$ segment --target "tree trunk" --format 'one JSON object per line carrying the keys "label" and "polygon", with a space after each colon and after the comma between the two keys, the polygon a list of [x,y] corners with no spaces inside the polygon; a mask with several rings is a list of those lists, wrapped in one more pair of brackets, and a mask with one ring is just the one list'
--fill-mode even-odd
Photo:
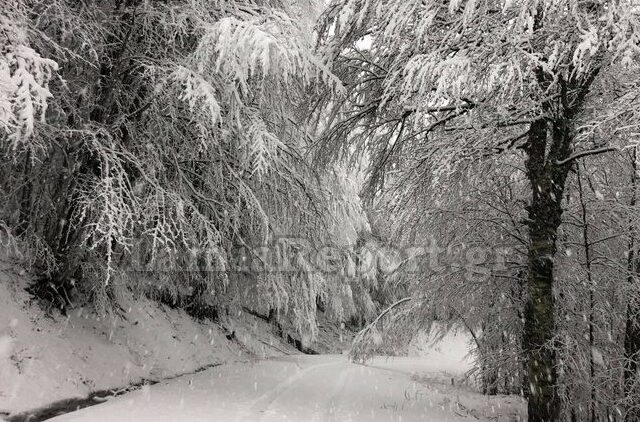
{"label": "tree trunk", "polygon": [[17,236],[24,236],[32,222],[31,221],[31,212],[32,202],[33,184],[31,180],[31,174],[32,158],[31,153],[29,150],[25,155],[23,172],[24,184],[21,190],[21,196],[19,206],[19,219],[16,231]]}
{"label": "tree trunk", "polygon": [[591,252],[591,247],[589,239],[589,227],[587,206],[584,198],[580,167],[576,165],[577,173],[577,177],[581,210],[583,245],[585,257],[585,267],[587,274],[587,280],[589,288],[589,318],[588,325],[589,351],[589,365],[591,397],[590,408],[590,422],[596,422],[597,418],[596,415],[597,405],[595,385],[595,364],[592,350],[595,346],[595,285],[593,278]]}
{"label": "tree trunk", "polygon": [[[638,372],[640,369],[639,365],[640,357],[640,303],[634,298],[632,298],[627,309],[627,316],[624,345],[625,349],[625,368],[624,372],[625,384],[625,396],[628,398],[633,395],[637,395],[639,393],[633,388],[637,382]],[[637,405],[627,410],[625,420],[630,422],[640,420],[640,410]]]}
{"label": "tree trunk", "polygon": [[[634,393],[633,388],[638,372],[640,369],[638,363],[640,359],[640,304],[637,299],[636,295],[632,294],[627,305],[627,315],[624,340],[625,356],[624,379],[624,391],[626,398]],[[629,243],[628,266],[628,281],[630,284],[637,283],[638,268],[635,231],[632,225],[630,228],[631,238]],[[637,178],[638,174],[637,161],[637,151],[634,147],[631,158],[632,160],[632,170],[631,185],[633,190],[630,205],[633,209],[637,204]],[[625,420],[630,422],[640,420],[640,410],[636,409],[628,409],[625,416]]]}
{"label": "tree trunk", "polygon": [[529,236],[527,289],[529,296],[525,311],[525,321],[523,347],[526,359],[528,390],[528,409],[530,422],[549,422],[558,420],[560,403],[556,387],[557,378],[555,349],[552,344],[555,330],[554,311],[554,257],[556,250],[556,241],[562,214],[561,202],[569,166],[557,163],[569,156],[570,148],[569,132],[565,121],[561,120],[549,121],[541,119],[531,124],[525,151],[527,155],[526,166],[527,176],[531,184],[532,193],[531,204],[527,207]]}

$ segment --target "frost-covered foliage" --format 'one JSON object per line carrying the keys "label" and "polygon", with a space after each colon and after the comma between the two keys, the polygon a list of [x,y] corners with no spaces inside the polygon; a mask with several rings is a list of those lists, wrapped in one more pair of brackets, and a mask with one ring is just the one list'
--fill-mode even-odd
{"label": "frost-covered foliage", "polygon": [[[401,152],[394,141],[399,137],[403,138],[402,146],[419,148],[426,138],[436,144],[424,157],[440,164],[432,170],[445,174],[452,171],[455,164],[519,145],[521,129],[538,117],[544,116],[543,103],[548,95],[556,96],[564,84],[590,80],[601,70],[612,69],[615,73],[627,68],[630,73],[637,69],[638,11],[633,0],[617,2],[601,8],[597,2],[565,1],[448,1],[444,2],[343,0],[332,2],[325,13],[324,30],[320,46],[333,56],[335,70],[350,89],[346,98],[330,101],[333,112],[330,116],[331,129],[328,138],[338,141],[348,135],[354,144],[370,146],[385,164],[393,165],[394,152]],[[341,152],[346,153],[344,143],[328,142],[322,155],[328,158]],[[637,97],[637,86],[614,100],[622,106]],[[351,112],[348,119],[339,119],[337,114],[346,105]],[[448,132],[447,140],[429,135],[439,130]],[[492,136],[496,126],[501,128],[499,136]],[[548,77],[548,81],[540,85],[538,78]],[[447,142],[453,136],[458,142]],[[475,136],[463,136],[470,131]]]}
{"label": "frost-covered foliage", "polygon": [[523,212],[512,204],[525,199],[526,181],[513,175],[507,166],[488,179],[488,168],[475,168],[485,177],[477,177],[477,173],[460,172],[455,177],[455,192],[431,188],[430,176],[423,175],[422,179],[404,178],[387,180],[390,185],[375,201],[372,222],[374,230],[382,233],[397,250],[404,252],[404,259],[397,268],[392,268],[382,279],[388,290],[385,295],[390,298],[412,297],[411,301],[390,311],[382,321],[382,330],[378,326],[379,344],[367,338],[352,351],[357,359],[374,351],[391,353],[390,349],[406,344],[418,332],[429,329],[437,321],[439,333],[453,327],[466,330],[474,341],[475,369],[471,375],[478,378],[486,393],[520,393],[523,381],[521,339],[524,305],[524,272],[526,268],[526,229],[522,223]]}
{"label": "frost-covered foliage", "polygon": [[43,57],[29,46],[21,10],[10,10],[8,5],[4,5],[0,11],[0,30],[3,34],[4,40],[0,58],[0,130],[12,149],[38,147],[38,140],[33,139],[35,120],[44,121],[48,101],[52,95],[49,89],[49,83],[54,73],[59,69],[57,63],[53,60]]}
{"label": "frost-covered foliage", "polygon": [[[634,0],[610,2],[569,0],[470,1],[335,0],[327,7],[318,45],[331,59],[334,71],[347,87],[346,95],[321,97],[318,120],[326,129],[317,154],[321,161],[344,158],[372,160],[366,192],[380,215],[375,224],[401,245],[437,241],[437,247],[452,248],[443,271],[404,272],[401,267],[393,276],[412,294],[415,311],[437,309],[438,303],[448,310],[436,317],[456,320],[476,333],[478,367],[488,391],[523,391],[529,398],[529,420],[583,419],[592,410],[591,420],[625,417],[635,421],[637,352],[640,348],[636,295],[613,301],[629,286],[638,286],[626,265],[608,273],[608,280],[619,279],[613,290],[597,304],[617,316],[606,322],[625,334],[615,340],[617,369],[597,369],[588,382],[599,384],[592,396],[570,388],[574,376],[585,377],[588,359],[568,360],[568,354],[577,343],[589,351],[580,334],[565,328],[579,321],[568,317],[570,303],[557,296],[566,289],[566,275],[572,266],[556,256],[566,233],[567,218],[575,212],[565,202],[576,193],[575,174],[577,163],[587,163],[590,172],[599,167],[592,157],[635,145],[639,126],[638,93],[640,10]],[[465,251],[474,246],[483,247],[493,254],[504,245],[511,251],[505,267],[499,271],[485,262],[479,267],[486,276],[484,281],[463,280],[455,248]],[[628,238],[611,250],[619,264],[628,258]],[[406,311],[398,309],[399,324],[386,321],[386,327],[403,327]],[[573,297],[589,297],[587,281]],[[614,224],[612,219],[600,222],[603,231]],[[607,354],[596,348],[594,361]],[[627,218],[624,224],[635,224],[636,218]],[[583,234],[574,231],[572,241]],[[611,390],[611,384],[626,386]],[[562,339],[568,331],[572,340]]]}
{"label": "frost-covered foliage", "polygon": [[[33,291],[45,297],[57,296],[61,306],[77,305],[87,298],[108,311],[120,288],[138,288],[149,295],[201,315],[234,304],[231,283],[237,283],[234,247],[262,245],[281,235],[305,237],[316,247],[339,240],[327,231],[342,232],[340,224],[367,225],[356,196],[328,195],[345,187],[346,181],[314,172],[309,165],[306,153],[311,140],[303,122],[301,102],[317,88],[337,93],[343,89],[322,59],[313,53],[312,23],[319,12],[316,2],[196,0],[162,2],[135,0],[97,2],[19,0],[3,2],[0,24],[5,39],[0,64],[0,191],[3,196],[0,219],[13,235],[38,245],[50,270]],[[300,330],[315,331],[316,296],[332,300],[334,289],[345,289],[340,280],[320,280],[304,261],[296,261],[298,273],[279,282],[272,277],[254,277],[255,288],[266,296],[247,297],[248,301],[264,300],[294,320]],[[338,306],[337,315],[354,313],[353,300]]]}
{"label": "frost-covered foliage", "polygon": [[[313,203],[307,203],[308,211],[302,214],[295,209],[301,205],[300,199],[295,199],[293,205],[283,198],[278,203],[270,203],[270,212],[280,217],[272,222],[273,240],[269,247],[257,249],[256,256],[247,257],[250,263],[245,265],[247,277],[256,279],[257,283],[247,286],[246,281],[239,283],[237,293],[232,293],[233,301],[245,306],[265,311],[277,311],[278,316],[288,315],[296,328],[307,339],[317,335],[317,308],[333,320],[343,322],[358,318],[360,324],[364,319],[373,317],[377,309],[371,298],[371,294],[376,288],[362,269],[356,267],[355,263],[363,252],[359,243],[362,235],[370,231],[369,225],[352,185],[343,179],[349,174],[344,168],[338,168],[322,177],[320,192],[307,192],[322,198],[329,198],[333,206],[325,209]],[[319,219],[316,213],[326,213],[326,218]],[[251,293],[243,295],[243,289],[248,289]]]}

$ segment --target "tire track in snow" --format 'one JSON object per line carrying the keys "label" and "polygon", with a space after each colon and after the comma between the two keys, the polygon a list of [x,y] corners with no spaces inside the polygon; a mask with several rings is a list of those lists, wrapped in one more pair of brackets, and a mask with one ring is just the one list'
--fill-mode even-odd
{"label": "tire track in snow", "polygon": [[[273,403],[296,383],[304,378],[308,373],[325,367],[339,365],[343,362],[329,362],[331,363],[326,363],[309,366],[290,376],[276,385],[274,389],[262,395],[251,403],[248,409],[239,416],[236,420],[238,422],[254,422],[257,420],[262,420]],[[296,363],[297,368],[301,367]]]}
{"label": "tire track in snow", "polygon": [[326,403],[324,416],[321,420],[326,421],[336,420],[336,412],[338,408],[338,404],[343,395],[348,375],[356,369],[350,366],[346,366],[337,379],[329,399],[328,399]]}

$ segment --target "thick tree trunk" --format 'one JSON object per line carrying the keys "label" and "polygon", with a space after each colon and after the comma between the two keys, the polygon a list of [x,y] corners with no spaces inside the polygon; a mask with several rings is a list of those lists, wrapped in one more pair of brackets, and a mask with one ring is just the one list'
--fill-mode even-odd
{"label": "thick tree trunk", "polygon": [[531,203],[528,207],[529,244],[528,251],[528,300],[525,312],[525,322],[523,347],[527,363],[528,401],[529,422],[549,422],[558,420],[560,403],[556,387],[557,378],[555,353],[553,342],[555,328],[554,313],[554,259],[558,229],[560,225],[562,213],[561,202],[569,166],[557,164],[569,155],[570,139],[566,124],[562,121],[548,122],[542,118],[531,125],[526,151],[527,155],[526,168],[532,191]]}

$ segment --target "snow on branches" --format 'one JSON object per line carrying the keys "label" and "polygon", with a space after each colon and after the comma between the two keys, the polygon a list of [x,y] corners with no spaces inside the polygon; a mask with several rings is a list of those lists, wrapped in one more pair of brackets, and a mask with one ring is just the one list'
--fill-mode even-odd
{"label": "snow on branches", "polygon": [[[366,221],[356,194],[341,192],[346,181],[312,168],[307,152],[313,140],[308,129],[305,103],[311,92],[341,93],[342,85],[329,69],[328,60],[314,51],[313,25],[322,2],[290,0],[256,1],[250,0],[104,1],[94,7],[72,0],[54,0],[45,2],[15,2],[29,35],[4,18],[0,27],[13,41],[3,47],[0,63],[0,120],[1,150],[15,149],[11,162],[0,164],[0,192],[8,198],[0,207],[0,220],[18,236],[44,240],[57,264],[48,282],[98,299],[101,311],[107,310],[118,290],[142,286],[146,294],[195,311],[235,304],[241,299],[232,295],[238,283],[248,281],[226,276],[238,271],[234,247],[262,245],[281,235],[305,237],[317,247],[344,237]],[[351,293],[363,286],[346,285],[339,276],[324,280],[305,259],[295,260],[295,273],[249,278],[256,294],[248,298],[250,307],[261,300],[287,316],[301,332],[316,334],[316,298],[321,295],[336,318],[355,314],[358,301]],[[38,132],[36,121],[45,117],[46,125]]]}
{"label": "snow on branches", "polygon": [[[500,301],[514,304],[508,313],[492,308],[496,298],[480,299],[485,315],[474,312],[473,286],[467,283],[466,295],[452,287],[456,267],[440,285],[422,272],[416,278],[417,291],[440,299],[447,290],[455,294],[447,304],[467,295],[459,320],[481,320],[483,335],[489,335],[491,347],[480,352],[505,350],[500,344],[515,341],[519,344],[506,355],[514,368],[522,367],[528,378],[530,420],[562,420],[558,386],[566,374],[556,357],[572,349],[554,350],[556,317],[562,314],[562,304],[554,302],[564,264],[554,261],[557,246],[567,231],[566,197],[576,190],[571,184],[577,164],[591,161],[610,153],[614,156],[635,143],[640,122],[637,107],[640,22],[640,10],[635,0],[609,2],[574,0],[414,0],[332,0],[323,17],[319,45],[332,59],[333,69],[348,89],[344,99],[325,98],[323,112],[330,117],[317,153],[321,158],[371,160],[367,194],[382,216],[380,225],[401,241],[418,236],[420,227],[433,236],[444,236],[447,244],[478,242],[495,246],[511,236],[519,256],[506,274],[491,274],[492,287],[483,282],[477,291],[490,297],[498,291],[513,290],[512,297]],[[498,362],[484,359],[479,364],[497,368],[496,378],[505,375]],[[585,407],[604,414],[598,397]],[[624,320],[626,304],[619,304],[615,312]],[[627,356],[637,355],[638,347],[627,344]],[[486,327],[496,327],[495,317],[503,331],[488,332]],[[434,223],[442,215],[453,216],[442,222]],[[616,255],[623,268],[627,257]],[[599,166],[593,165],[585,172],[591,175]],[[471,210],[464,207],[472,200],[477,202]],[[519,380],[506,380],[514,388]],[[565,402],[564,413],[574,404]],[[391,225],[389,215],[399,219]]]}
{"label": "snow on branches", "polygon": [[57,63],[50,59],[44,58],[29,46],[24,28],[19,28],[19,23],[11,20],[11,16],[2,14],[0,18],[0,29],[6,40],[0,52],[0,130],[6,135],[6,139],[13,150],[25,148],[38,148],[38,141],[33,139],[36,120],[44,121],[49,99],[52,95],[48,87],[49,82],[58,68]]}

